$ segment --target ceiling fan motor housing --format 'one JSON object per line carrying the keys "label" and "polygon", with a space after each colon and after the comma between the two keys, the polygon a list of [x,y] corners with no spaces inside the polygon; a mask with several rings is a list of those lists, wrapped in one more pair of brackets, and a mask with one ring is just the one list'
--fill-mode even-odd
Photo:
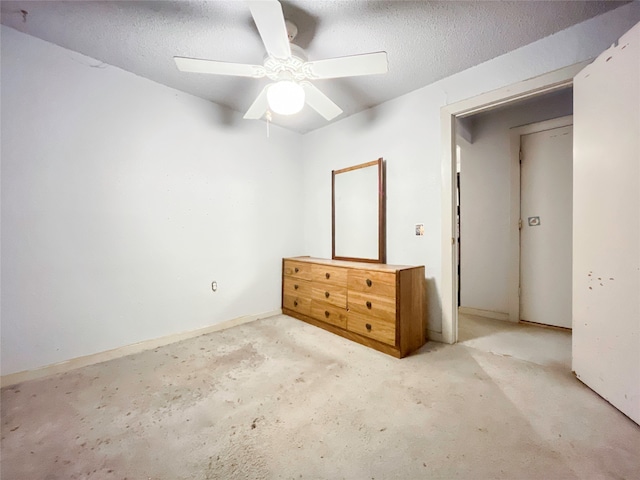
{"label": "ceiling fan motor housing", "polygon": [[307,65],[307,56],[304,50],[295,44],[291,44],[291,56],[285,59],[269,56],[266,59],[264,63],[264,75],[270,79],[275,81],[280,80],[290,80],[299,81],[307,79],[312,79],[316,77],[310,66]]}

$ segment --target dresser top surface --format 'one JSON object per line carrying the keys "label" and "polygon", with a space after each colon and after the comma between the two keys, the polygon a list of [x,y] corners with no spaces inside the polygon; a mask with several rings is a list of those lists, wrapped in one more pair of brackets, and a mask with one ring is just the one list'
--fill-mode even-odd
{"label": "dresser top surface", "polygon": [[395,265],[353,261],[335,260],[304,256],[298,257],[288,257],[283,259],[286,260],[302,262],[350,268],[354,268],[377,271],[395,272],[400,270],[404,270],[416,268],[421,268],[421,266]]}

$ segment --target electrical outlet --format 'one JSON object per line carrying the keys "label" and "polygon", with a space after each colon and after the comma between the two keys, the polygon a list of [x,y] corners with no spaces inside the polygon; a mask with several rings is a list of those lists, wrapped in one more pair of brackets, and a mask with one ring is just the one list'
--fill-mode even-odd
{"label": "electrical outlet", "polygon": [[212,281],[211,284],[211,288],[213,292],[216,292],[218,287],[217,281]]}

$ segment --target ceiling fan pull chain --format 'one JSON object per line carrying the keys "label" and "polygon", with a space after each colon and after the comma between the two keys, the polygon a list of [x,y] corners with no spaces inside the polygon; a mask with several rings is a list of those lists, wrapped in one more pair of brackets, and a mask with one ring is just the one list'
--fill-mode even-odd
{"label": "ceiling fan pull chain", "polygon": [[270,123],[272,120],[272,115],[270,110],[268,110],[266,111],[267,129],[267,138],[271,137],[270,136]]}

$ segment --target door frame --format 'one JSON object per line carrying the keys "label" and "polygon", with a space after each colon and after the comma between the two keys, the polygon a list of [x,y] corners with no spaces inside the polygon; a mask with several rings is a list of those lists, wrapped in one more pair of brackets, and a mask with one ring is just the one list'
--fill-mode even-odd
{"label": "door frame", "polygon": [[520,321],[520,262],[521,248],[520,239],[521,231],[519,224],[521,209],[521,171],[520,158],[521,136],[573,125],[573,115],[566,116],[516,127],[510,128],[510,156],[511,160],[510,177],[510,192],[509,249],[509,277],[508,292],[509,320],[516,323]]}
{"label": "door frame", "polygon": [[441,249],[441,282],[442,332],[428,332],[431,339],[451,344],[456,343],[458,338],[457,286],[457,252],[455,227],[456,131],[456,118],[462,118],[477,113],[490,110],[513,102],[558,90],[572,85],[574,76],[593,60],[592,59],[569,66],[508,86],[448,105],[441,107],[441,142],[442,150],[441,171],[442,201],[441,210],[442,226]]}

